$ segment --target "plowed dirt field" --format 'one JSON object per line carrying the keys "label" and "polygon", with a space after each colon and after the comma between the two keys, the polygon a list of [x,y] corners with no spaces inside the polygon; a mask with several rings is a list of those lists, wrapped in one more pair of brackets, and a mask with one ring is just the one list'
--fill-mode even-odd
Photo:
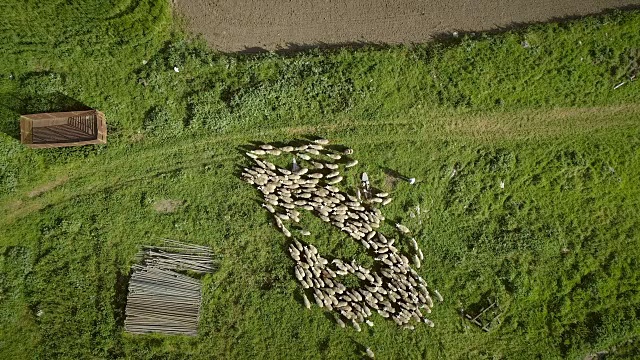
{"label": "plowed dirt field", "polygon": [[290,49],[347,44],[380,44],[417,43],[424,42],[438,35],[469,31],[484,31],[510,27],[519,24],[541,22],[597,13],[611,9],[640,5],[640,0],[425,0],[214,0],[173,0],[179,13],[183,14],[191,31],[201,35],[216,49],[227,52]]}

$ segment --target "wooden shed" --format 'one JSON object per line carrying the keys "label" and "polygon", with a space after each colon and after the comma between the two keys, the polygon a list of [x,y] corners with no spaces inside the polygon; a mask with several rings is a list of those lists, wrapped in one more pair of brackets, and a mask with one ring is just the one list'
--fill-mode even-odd
{"label": "wooden shed", "polygon": [[102,112],[95,110],[81,111],[31,114],[21,116],[20,121],[21,139],[21,143],[32,148],[49,148],[58,147],[79,146],[93,144],[107,144],[107,133],[105,117]]}

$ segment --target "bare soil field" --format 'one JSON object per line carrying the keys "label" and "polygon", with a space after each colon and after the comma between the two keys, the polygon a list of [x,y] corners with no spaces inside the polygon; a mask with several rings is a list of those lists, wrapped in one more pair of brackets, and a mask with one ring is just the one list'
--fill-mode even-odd
{"label": "bare soil field", "polygon": [[226,52],[295,49],[310,47],[326,47],[334,45],[421,43],[441,34],[450,34],[454,32],[485,31],[511,27],[519,24],[541,22],[597,13],[610,9],[640,6],[640,0],[431,0],[212,0],[173,0],[178,12],[184,15],[189,29],[196,34],[201,34],[214,48]]}

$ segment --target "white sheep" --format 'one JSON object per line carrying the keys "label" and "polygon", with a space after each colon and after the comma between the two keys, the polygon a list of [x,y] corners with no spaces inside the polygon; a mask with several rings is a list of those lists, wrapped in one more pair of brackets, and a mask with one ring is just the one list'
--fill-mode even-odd
{"label": "white sheep", "polygon": [[354,160],[356,159],[350,161],[345,164],[345,167],[348,168],[352,167],[358,164],[358,160]]}
{"label": "white sheep", "polygon": [[410,233],[410,230],[405,226],[399,223],[396,223],[395,225],[398,230],[403,233],[406,234]]}
{"label": "white sheep", "polygon": [[436,298],[439,302],[443,302],[443,300],[444,300],[442,296],[438,291],[439,290],[434,290],[434,295],[435,293]]}
{"label": "white sheep", "polygon": [[358,323],[355,319],[352,319],[352,323],[354,328],[357,332],[361,332],[361,329]]}
{"label": "white sheep", "polygon": [[310,309],[311,308],[311,304],[309,300],[306,295],[306,294],[303,293],[302,297],[303,297],[304,304],[307,309]]}

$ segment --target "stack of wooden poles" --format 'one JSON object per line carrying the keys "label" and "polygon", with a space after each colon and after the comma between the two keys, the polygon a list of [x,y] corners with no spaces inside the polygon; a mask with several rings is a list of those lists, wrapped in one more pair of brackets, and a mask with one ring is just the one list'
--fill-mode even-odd
{"label": "stack of wooden poles", "polygon": [[140,265],[134,265],[129,285],[129,292],[127,300],[125,327],[126,331],[139,334],[156,332],[170,334],[197,335],[197,327],[202,296],[200,280],[178,272],[211,273],[217,269],[217,262],[213,258],[213,254],[208,247],[186,244],[173,240],[165,239],[165,246],[145,246],[138,255]]}

